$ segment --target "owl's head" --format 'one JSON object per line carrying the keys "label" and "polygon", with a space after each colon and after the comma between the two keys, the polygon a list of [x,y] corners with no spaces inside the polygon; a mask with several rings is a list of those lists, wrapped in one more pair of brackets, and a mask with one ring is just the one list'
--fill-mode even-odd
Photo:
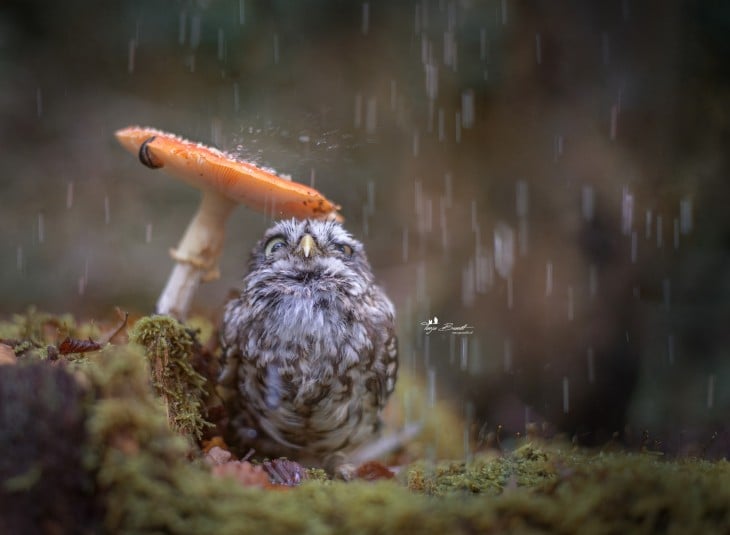
{"label": "owl's head", "polygon": [[372,283],[371,270],[361,243],[355,239],[338,223],[334,221],[304,220],[291,219],[278,222],[268,230],[254,248],[251,256],[249,279],[255,276],[260,279],[262,275],[271,282],[279,282],[286,281],[301,284],[319,284],[320,288],[332,288],[333,283],[357,280],[366,286]]}

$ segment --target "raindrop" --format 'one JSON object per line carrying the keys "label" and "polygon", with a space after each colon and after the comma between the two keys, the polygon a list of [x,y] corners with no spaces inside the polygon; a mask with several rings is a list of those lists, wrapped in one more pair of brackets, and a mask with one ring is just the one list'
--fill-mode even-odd
{"label": "raindrop", "polygon": [[546,265],[546,297],[551,296],[553,291],[553,265],[551,261],[548,261]]}
{"label": "raindrop", "polygon": [[404,263],[408,263],[409,243],[409,233],[408,228],[404,228],[402,234],[402,259]]}
{"label": "raindrop", "polygon": [[359,93],[355,95],[354,114],[354,126],[356,129],[361,127],[362,121],[362,95]]}
{"label": "raindrop", "polygon": [[201,16],[198,14],[191,16],[190,42],[190,46],[193,50],[197,49],[200,43],[201,35]]}
{"label": "raindrop", "polygon": [[434,100],[438,97],[438,66],[427,63],[425,66],[425,74],[426,94],[429,99]]}
{"label": "raindrop", "polygon": [[645,235],[646,239],[650,239],[652,234],[652,223],[653,217],[651,209],[646,211],[645,226]]}
{"label": "raindrop", "polygon": [[669,334],[667,341],[667,356],[669,364],[673,365],[675,361],[675,339],[673,334]]}
{"label": "raindrop", "polygon": [[462,126],[466,129],[470,128],[474,125],[475,119],[475,99],[474,92],[472,89],[468,89],[464,91],[463,90],[461,99],[462,103]]}
{"label": "raindrop", "polygon": [[711,373],[708,377],[707,388],[707,409],[713,409],[714,405],[715,397],[715,375]]}
{"label": "raindrop", "polygon": [[432,409],[435,405],[436,399],[436,372],[435,368],[431,367],[427,370],[427,375],[428,407]]}
{"label": "raindrop", "polygon": [[624,187],[622,193],[621,211],[622,215],[621,219],[622,223],[622,234],[627,235],[631,232],[633,225],[634,195],[629,192],[628,187]]}
{"label": "raindrop", "polygon": [[588,380],[592,385],[595,381],[595,368],[594,355],[594,351],[593,347],[589,346],[587,350],[587,362]]}
{"label": "raindrop", "polygon": [[569,383],[569,379],[564,376],[562,380],[563,402],[563,412],[567,415],[570,411],[570,402]]}
{"label": "raindrop", "polygon": [[630,16],[630,11],[629,0],[623,0],[622,3],[622,15],[624,20],[628,21]]}
{"label": "raindrop", "polygon": [[504,348],[503,365],[505,373],[512,373],[512,365],[513,361],[512,348],[512,341],[508,338],[504,340]]}
{"label": "raindrop", "polygon": [[472,440],[470,438],[470,431],[473,425],[474,419],[474,406],[472,402],[465,402],[465,410],[464,423],[463,436],[464,456],[466,461],[470,462],[473,456],[471,449]]}
{"label": "raindrop", "polygon": [[45,239],[45,233],[44,216],[41,212],[38,215],[38,242],[40,243],[44,243]]}
{"label": "raindrop", "polygon": [[573,322],[574,318],[575,307],[574,302],[574,291],[572,286],[569,286],[567,290],[568,296],[568,320]]}
{"label": "raindrop", "polygon": [[363,234],[365,237],[369,236],[369,216],[370,214],[369,209],[367,204],[366,204],[364,205],[363,206]]}
{"label": "raindrop", "polygon": [[461,139],[461,113],[456,111],[455,116],[455,139],[456,143],[460,143]]}
{"label": "raindrop", "polygon": [[597,295],[598,283],[598,270],[596,264],[591,264],[589,267],[589,272],[588,276],[589,280],[588,282],[589,290],[589,295],[592,299]]}
{"label": "raindrop", "polygon": [[370,7],[368,2],[364,2],[362,6],[362,14],[361,31],[363,35],[367,35],[369,30],[370,12]]}
{"label": "raindrop", "polygon": [[445,208],[451,208],[452,204],[453,197],[452,180],[452,176],[450,173],[446,173],[444,177],[445,204]]}
{"label": "raindrop", "polygon": [[277,33],[276,32],[273,36],[273,60],[275,64],[278,64],[279,62],[280,57],[279,52],[279,37]]}
{"label": "raindrop", "polygon": [[16,266],[18,271],[22,271],[23,270],[24,262],[24,255],[22,246],[17,246],[16,251]]}
{"label": "raindrop", "polygon": [[414,32],[417,36],[420,32],[421,28],[421,19],[420,10],[421,6],[417,4],[415,5],[414,22]]}
{"label": "raindrop", "polygon": [[187,15],[186,11],[184,10],[179,13],[178,37],[178,41],[181,46],[184,45],[186,39]]}
{"label": "raindrop", "polygon": [[680,201],[680,230],[683,235],[687,235],[691,232],[693,223],[692,219],[692,202],[690,198],[685,198]]}
{"label": "raindrop", "polygon": [[419,153],[420,143],[420,137],[419,130],[415,129],[413,136],[413,153],[414,157],[418,157]]}
{"label": "raindrop", "polygon": [[540,33],[537,33],[535,37],[535,46],[536,62],[539,66],[540,65],[542,60],[542,54],[541,37]]}
{"label": "raindrop", "polygon": [[506,25],[508,21],[507,0],[501,0],[501,19],[502,25]]}
{"label": "raindrop", "polygon": [[424,261],[420,261],[416,269],[416,288],[417,302],[422,303],[426,302],[427,298],[426,275],[426,265]]}
{"label": "raindrop", "polygon": [[507,306],[508,310],[513,310],[514,300],[513,281],[512,277],[507,277]]}
{"label": "raindrop", "polygon": [[366,208],[370,214],[374,214],[375,202],[375,183],[373,180],[369,180],[367,184],[367,203]]}
{"label": "raindrop", "polygon": [[36,99],[37,117],[41,117],[43,113],[43,105],[42,92],[40,87],[38,87],[36,91]]}
{"label": "raindrop", "polygon": [[614,105],[611,107],[610,120],[610,138],[612,141],[616,139],[619,109],[619,105]]}
{"label": "raindrop", "polygon": [[244,25],[245,21],[245,5],[244,0],[239,0],[239,25]]}
{"label": "raindrop", "polygon": [[374,134],[376,129],[377,123],[377,101],[375,97],[371,97],[373,98],[368,99],[367,105],[366,116],[366,132],[369,134]]}
{"label": "raindrop", "polygon": [[225,58],[225,41],[224,30],[221,28],[219,28],[217,38],[218,36],[218,60],[223,62]]}
{"label": "raindrop", "polygon": [[480,61],[487,61],[487,54],[488,48],[487,35],[486,28],[480,28]]}
{"label": "raindrop", "polygon": [[462,302],[464,306],[473,306],[475,299],[475,270],[474,261],[472,258],[467,265],[462,271]]}
{"label": "raindrop", "polygon": [[423,337],[423,359],[425,367],[428,368],[430,367],[430,344],[431,338],[424,330]]}
{"label": "raindrop", "polygon": [[315,183],[316,173],[314,168],[310,168],[310,187],[314,188],[315,187]]}
{"label": "raindrop", "polygon": [[528,210],[529,206],[528,201],[528,185],[526,181],[522,180],[518,180],[516,183],[516,213],[518,217],[526,217],[528,214]]}
{"label": "raindrop", "polygon": [[151,243],[152,239],[152,233],[153,227],[152,223],[147,223],[145,229],[145,242],[147,243]]}
{"label": "raindrop", "polygon": [[234,82],[233,85],[233,95],[234,111],[237,112],[240,110],[240,90],[238,82]]}
{"label": "raindrop", "polygon": [[452,31],[445,31],[443,39],[443,62],[445,66],[450,66],[456,70],[455,67],[456,43],[454,39],[454,35]]}
{"label": "raindrop", "polygon": [[463,336],[459,339],[461,340],[460,351],[460,369],[463,371],[467,371],[468,367],[468,337]]}
{"label": "raindrop", "polygon": [[637,261],[638,239],[637,232],[632,230],[631,235],[631,247],[630,252],[631,263],[635,264]]}
{"label": "raindrop", "polygon": [[656,222],[656,242],[657,248],[663,248],[663,225],[662,216],[657,215]]}
{"label": "raindrop", "polygon": [[69,209],[71,208],[73,204],[74,192],[74,184],[71,180],[67,183],[66,200],[66,208]]}
{"label": "raindrop", "polygon": [[519,218],[518,225],[518,247],[520,256],[526,256],[528,252],[528,223],[527,218]]}
{"label": "raindrop", "polygon": [[443,108],[439,108],[438,113],[438,140],[442,143],[445,139],[445,116]]}
{"label": "raindrop", "polygon": [[476,292],[483,294],[487,292],[488,288],[492,286],[494,282],[494,267],[493,259],[487,251],[478,252],[475,259],[476,263],[475,268],[476,272],[475,277]]}
{"label": "raindrop", "polygon": [[131,74],[135,71],[135,62],[136,50],[137,44],[135,39],[130,39],[128,45],[128,73]]}
{"label": "raindrop", "polygon": [[110,200],[108,195],[107,194],[104,198],[104,212],[105,224],[109,225],[110,221]]}
{"label": "raindrop", "polygon": [[561,134],[556,134],[554,138],[554,162],[557,162],[563,154],[564,150],[564,138]]}
{"label": "raindrop", "polygon": [[514,231],[510,226],[503,222],[499,222],[494,230],[494,262],[497,273],[504,278],[509,277],[514,266],[515,260]]}
{"label": "raindrop", "polygon": [[669,309],[671,304],[671,282],[668,277],[663,279],[662,283],[663,293],[663,297],[664,303],[666,308]]}
{"label": "raindrop", "polygon": [[224,141],[223,125],[223,121],[218,117],[214,117],[211,121],[211,141],[214,146],[222,146]]}
{"label": "raindrop", "polygon": [[673,236],[674,248],[677,249],[679,248],[680,242],[679,244],[680,238],[680,230],[679,219],[674,217],[673,222]]}
{"label": "raindrop", "polygon": [[583,217],[586,221],[592,221],[594,214],[594,191],[592,186],[587,185],[582,187],[581,196],[581,210]]}
{"label": "raindrop", "polygon": [[449,338],[449,360],[450,364],[454,364],[455,363],[456,353],[456,335],[452,332]]}

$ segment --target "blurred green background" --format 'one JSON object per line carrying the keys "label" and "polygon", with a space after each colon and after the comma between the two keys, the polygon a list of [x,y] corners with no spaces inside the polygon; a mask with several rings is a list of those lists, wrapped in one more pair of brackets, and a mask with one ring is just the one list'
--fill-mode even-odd
{"label": "blurred green background", "polygon": [[[200,200],[197,192],[145,167],[115,143],[114,130],[132,124],[152,126],[215,146],[293,176],[341,204],[348,229],[365,243],[374,269],[398,308],[402,366],[417,371],[437,400],[451,400],[464,417],[469,438],[485,437],[502,425],[506,435],[523,430],[525,421],[550,422],[547,433],[560,429],[589,443],[603,442],[618,431],[630,445],[646,443],[674,454],[700,450],[709,455],[730,451],[729,271],[728,163],[730,7],[685,1],[529,1],[517,0],[382,2],[209,0],[194,2],[5,2],[0,7],[0,246],[0,315],[7,317],[32,305],[53,312],[70,311],[84,318],[110,318],[115,306],[141,313],[150,312],[172,266],[167,249],[175,246]],[[229,225],[221,279],[201,287],[195,309],[215,316],[244,273],[249,250],[270,222],[262,215],[239,208]],[[473,326],[473,335],[425,334],[422,323],[432,319]]]}

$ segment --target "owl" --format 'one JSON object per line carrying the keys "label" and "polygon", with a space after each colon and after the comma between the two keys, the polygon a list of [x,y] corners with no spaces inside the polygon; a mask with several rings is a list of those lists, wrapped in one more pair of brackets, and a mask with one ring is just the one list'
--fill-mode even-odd
{"label": "owl", "polygon": [[381,288],[376,285],[362,245],[335,221],[289,220],[279,222],[269,229],[254,248],[241,294],[226,305],[222,329],[223,362],[220,381],[229,418],[227,441],[241,452],[252,448],[261,456],[287,458],[333,470],[348,452],[376,438],[381,425],[380,414],[395,385],[398,364],[393,305]]}

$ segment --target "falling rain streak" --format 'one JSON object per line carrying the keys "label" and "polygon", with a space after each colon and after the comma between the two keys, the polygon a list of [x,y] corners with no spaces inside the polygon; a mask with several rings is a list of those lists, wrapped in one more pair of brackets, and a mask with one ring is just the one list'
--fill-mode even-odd
{"label": "falling rain streak", "polygon": [[707,387],[707,409],[714,409],[715,399],[715,376],[716,375],[712,374],[708,376]]}
{"label": "falling rain streak", "polygon": [[43,114],[43,101],[42,92],[40,87],[38,87],[36,91],[36,107],[37,117],[39,117],[40,118]]}
{"label": "falling rain streak", "polygon": [[104,197],[104,214],[105,224],[109,225],[110,221],[110,199],[108,195]]}
{"label": "falling rain streak", "polygon": [[73,204],[74,196],[74,183],[70,181],[67,183],[66,196],[66,207],[67,209],[71,209]]}
{"label": "falling rain streak", "polygon": [[279,35],[275,33],[273,36],[273,61],[275,64],[279,64],[280,59],[279,44]]}
{"label": "falling rain streak", "polygon": [[369,31],[370,19],[370,6],[368,2],[364,2],[362,6],[362,11],[361,32],[363,35],[367,35]]}
{"label": "falling rain streak", "polygon": [[546,297],[551,297],[553,290],[553,266],[552,262],[548,261],[546,265],[546,289],[545,293]]}
{"label": "falling rain streak", "polygon": [[152,239],[152,233],[153,227],[152,223],[147,223],[145,227],[145,243],[151,243]]}
{"label": "falling rain streak", "polygon": [[568,377],[563,377],[562,381],[563,403],[563,412],[567,415],[570,411],[570,398],[569,385],[569,381]]}
{"label": "falling rain streak", "polygon": [[41,212],[38,215],[38,229],[37,227],[38,235],[38,241],[40,244],[44,243],[45,239],[45,231],[44,216]]}

